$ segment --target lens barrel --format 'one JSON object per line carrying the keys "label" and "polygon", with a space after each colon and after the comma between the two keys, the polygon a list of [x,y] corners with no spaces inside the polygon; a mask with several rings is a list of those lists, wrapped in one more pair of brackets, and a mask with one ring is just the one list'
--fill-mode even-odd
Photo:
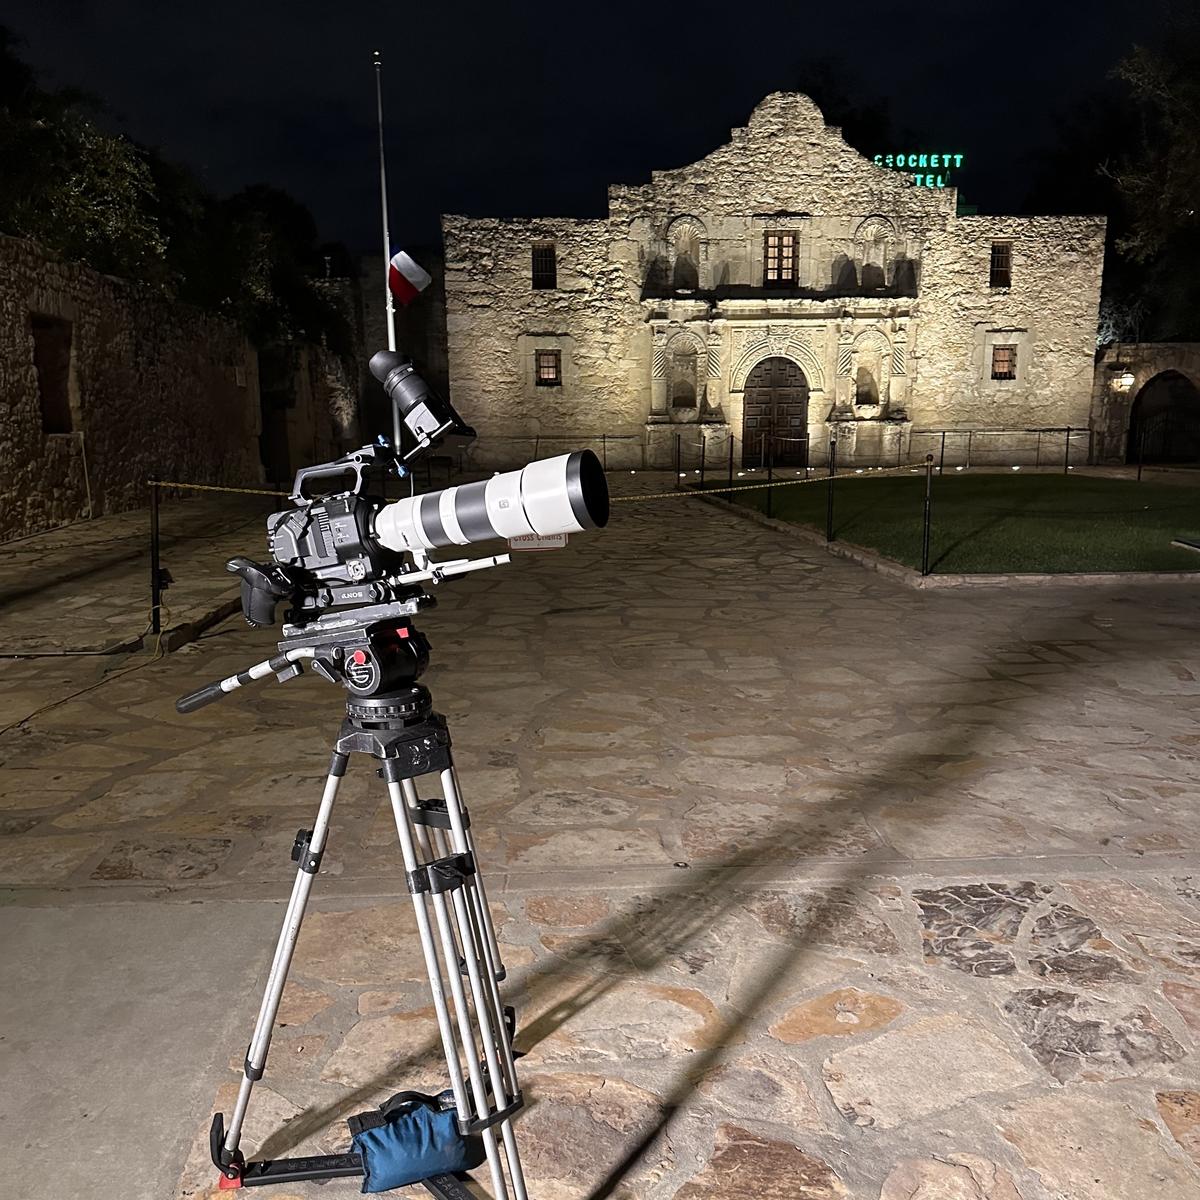
{"label": "lens barrel", "polygon": [[519,470],[495,475],[489,479],[401,500],[383,507],[375,516],[375,537],[384,546],[395,551],[424,550],[525,535],[579,532],[608,524],[609,500],[606,476],[594,452],[586,450],[531,463]]}

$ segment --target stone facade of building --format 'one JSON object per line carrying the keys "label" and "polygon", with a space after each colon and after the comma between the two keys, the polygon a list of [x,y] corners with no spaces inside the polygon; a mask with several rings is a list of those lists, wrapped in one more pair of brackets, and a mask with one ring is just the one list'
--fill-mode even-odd
{"label": "stone facade of building", "polygon": [[846,144],[803,94],[776,94],[766,98],[727,144],[691,166],[654,173],[648,185],[610,187],[608,217],[593,220],[444,217],[446,342],[451,399],[480,432],[476,461],[500,466],[568,442],[604,445],[610,466],[666,465],[682,444],[691,463],[702,439],[711,460],[723,458],[732,435],[738,460],[756,462],[768,435],[776,461],[824,462],[832,438],[843,461],[893,461],[928,448],[916,434],[943,429],[1011,429],[1088,424],[1104,239],[1103,218],[957,216],[955,192],[913,186],[912,175],[876,166]]}
{"label": "stone facade of building", "polygon": [[260,414],[256,355],[242,335],[226,322],[182,305],[168,303],[144,288],[101,275],[83,266],[56,262],[28,240],[0,237],[0,537],[20,536],[88,515],[89,499],[93,514],[118,511],[146,502],[146,480],[156,475],[214,483],[241,484],[263,478],[258,449]]}

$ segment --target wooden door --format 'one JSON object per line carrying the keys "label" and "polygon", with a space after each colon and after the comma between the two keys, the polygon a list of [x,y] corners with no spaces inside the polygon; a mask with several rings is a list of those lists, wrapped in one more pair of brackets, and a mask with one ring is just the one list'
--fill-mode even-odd
{"label": "wooden door", "polygon": [[802,368],[782,356],[764,359],[754,367],[747,379],[744,392],[742,465],[756,467],[765,463],[765,452],[772,451],[774,464],[781,466],[804,466],[807,460],[808,408],[809,389]]}

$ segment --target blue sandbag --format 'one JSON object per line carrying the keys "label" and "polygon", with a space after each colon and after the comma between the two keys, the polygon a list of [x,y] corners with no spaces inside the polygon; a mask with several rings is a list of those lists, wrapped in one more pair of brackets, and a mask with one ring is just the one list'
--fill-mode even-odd
{"label": "blue sandbag", "polygon": [[448,1091],[434,1097],[412,1092],[400,1093],[385,1103],[378,1111],[350,1118],[349,1124],[353,1139],[353,1150],[361,1156],[364,1172],[362,1193],[378,1193],[411,1184],[433,1176],[463,1172],[478,1166],[485,1160],[481,1137],[460,1134],[452,1092]]}

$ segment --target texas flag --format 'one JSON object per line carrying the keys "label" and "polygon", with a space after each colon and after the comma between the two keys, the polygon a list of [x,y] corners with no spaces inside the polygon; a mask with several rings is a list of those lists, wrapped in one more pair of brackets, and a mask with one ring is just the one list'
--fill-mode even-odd
{"label": "texas flag", "polygon": [[390,260],[388,274],[388,286],[395,300],[402,306],[406,306],[423,290],[431,283],[431,276],[404,251],[400,251]]}

